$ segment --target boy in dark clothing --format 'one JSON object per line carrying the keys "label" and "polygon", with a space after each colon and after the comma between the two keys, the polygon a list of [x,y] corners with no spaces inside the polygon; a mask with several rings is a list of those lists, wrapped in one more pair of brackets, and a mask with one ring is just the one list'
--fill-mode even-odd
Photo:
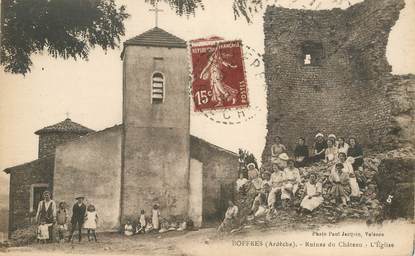
{"label": "boy in dark clothing", "polygon": [[79,242],[81,242],[81,230],[84,222],[86,211],[86,205],[83,203],[84,197],[81,196],[76,198],[77,202],[77,203],[74,204],[72,213],[71,224],[72,224],[71,233],[69,239],[70,243],[72,241],[75,230],[76,229],[78,229],[79,238]]}

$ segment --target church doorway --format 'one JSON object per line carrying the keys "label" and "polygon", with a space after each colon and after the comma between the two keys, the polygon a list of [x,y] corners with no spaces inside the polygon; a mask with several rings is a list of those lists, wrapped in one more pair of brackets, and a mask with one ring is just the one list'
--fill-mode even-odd
{"label": "church doorway", "polygon": [[37,209],[39,202],[43,199],[43,195],[44,191],[48,190],[48,184],[33,184],[31,185],[30,194],[30,212],[34,212],[38,210]]}
{"label": "church doorway", "polygon": [[188,213],[189,217],[193,220],[195,226],[199,228],[202,224],[202,217],[203,195],[203,186],[202,179],[203,163],[194,159],[190,159],[190,168],[189,181],[190,185],[189,192],[189,209]]}

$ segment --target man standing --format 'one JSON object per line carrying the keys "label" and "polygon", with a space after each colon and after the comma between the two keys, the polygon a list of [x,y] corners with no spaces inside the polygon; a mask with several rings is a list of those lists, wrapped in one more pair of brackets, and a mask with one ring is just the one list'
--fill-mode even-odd
{"label": "man standing", "polygon": [[84,197],[81,196],[74,198],[78,201],[74,204],[73,208],[71,222],[72,226],[70,235],[69,239],[70,243],[72,241],[75,230],[78,229],[79,238],[79,242],[81,242],[81,230],[84,222],[86,211],[86,205],[83,203]]}
{"label": "man standing", "polygon": [[36,219],[37,223],[45,222],[47,224],[51,224],[48,229],[49,235],[49,241],[53,241],[52,235],[53,235],[53,223],[55,222],[56,218],[56,203],[51,199],[51,195],[49,191],[44,191],[43,194],[43,200],[39,202],[37,211],[36,215]]}

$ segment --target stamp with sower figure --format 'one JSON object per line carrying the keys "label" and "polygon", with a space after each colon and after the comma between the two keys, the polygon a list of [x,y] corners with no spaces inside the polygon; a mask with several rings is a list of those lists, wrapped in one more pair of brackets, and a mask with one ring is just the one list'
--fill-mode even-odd
{"label": "stamp with sower figure", "polygon": [[190,50],[192,67],[192,95],[194,102],[194,110],[197,111],[234,108],[240,108],[249,106],[246,77],[242,49],[242,42],[239,40],[228,41],[207,39],[191,40]]}

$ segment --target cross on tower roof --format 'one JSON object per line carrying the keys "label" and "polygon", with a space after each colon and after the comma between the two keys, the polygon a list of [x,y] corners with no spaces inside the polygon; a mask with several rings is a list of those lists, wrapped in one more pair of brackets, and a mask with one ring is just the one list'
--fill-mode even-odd
{"label": "cross on tower roof", "polygon": [[153,9],[149,9],[149,11],[154,11],[155,13],[155,27],[158,27],[158,13],[163,11],[163,10],[158,8],[158,2],[157,0],[154,4],[154,8]]}
{"label": "cross on tower roof", "polygon": [[66,118],[69,119],[70,117],[69,118],[70,114],[69,112],[64,113],[66,114]]}

